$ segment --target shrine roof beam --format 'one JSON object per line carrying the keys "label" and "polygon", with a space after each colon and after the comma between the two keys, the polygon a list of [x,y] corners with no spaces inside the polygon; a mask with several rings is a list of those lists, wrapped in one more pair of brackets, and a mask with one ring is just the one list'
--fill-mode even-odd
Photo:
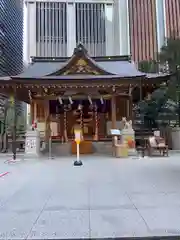
{"label": "shrine roof beam", "polygon": [[78,74],[73,75],[69,74],[71,75],[50,76],[40,77],[35,78],[37,77],[16,78],[14,77],[11,79],[18,83],[22,82],[27,83],[39,83],[46,82],[60,84],[67,83],[67,79],[69,82],[69,84],[73,83],[77,83],[77,82],[81,83],[86,82],[90,80],[93,82],[95,82],[97,81],[98,83],[108,81],[117,81],[121,82],[125,84],[129,84],[129,81],[137,83],[140,81],[138,80],[148,80],[146,79],[145,79],[145,75],[141,76],[133,76],[113,75],[94,75]]}
{"label": "shrine roof beam", "polygon": [[12,87],[14,87],[18,89],[42,89],[40,88],[49,89],[59,89],[63,90],[72,89],[70,90],[77,89],[90,89],[94,88],[103,89],[107,89],[107,90],[113,87],[118,88],[122,88],[131,86],[135,87],[140,86],[151,86],[160,84],[162,81],[157,82],[157,79],[153,79],[150,81],[151,82],[142,80],[135,83],[133,81],[129,82],[116,81],[112,82],[113,81],[94,82],[90,83],[84,82],[74,82],[69,83],[61,81],[61,83],[57,82],[50,82],[50,83],[45,81],[38,84],[37,82],[31,81],[22,83],[18,82],[10,81],[3,83],[5,84],[0,84],[0,91],[5,93],[7,89],[12,89]]}
{"label": "shrine roof beam", "polygon": [[[141,76],[131,77],[133,76],[126,77],[128,76],[110,75],[103,76],[101,75],[92,75],[88,76],[83,74],[81,75],[77,75],[57,76],[46,77],[36,78],[12,78],[12,80],[7,81],[3,81],[4,84],[13,84],[17,83],[28,84],[32,83],[33,84],[55,84],[62,85],[60,84],[72,85],[76,84],[82,85],[80,84],[85,84],[89,81],[92,81],[92,84],[100,84],[102,85],[106,83],[111,83],[112,85],[112,82],[117,84],[117,83],[126,85],[133,84],[140,85],[141,83],[144,84],[150,84],[166,82],[169,80],[169,76],[168,78],[167,75],[160,75],[156,77],[151,77]],[[67,82],[68,79],[68,84]]]}
{"label": "shrine roof beam", "polygon": [[[58,95],[50,96],[39,96],[32,94],[32,99],[37,100],[45,100],[43,99],[50,100],[58,100],[59,98],[59,96]],[[95,96],[91,96],[91,100],[95,99],[99,99],[103,98],[104,100],[109,99],[111,99],[112,95],[112,94],[105,94],[107,95]],[[88,97],[89,96],[78,95],[76,96],[71,96],[73,102],[73,100],[81,99],[85,99],[89,100]],[[115,96],[119,96],[127,98],[130,96],[126,93],[119,93],[117,94],[113,94],[114,97]],[[69,100],[69,97],[67,96],[62,96],[60,97],[62,101],[65,100]]]}

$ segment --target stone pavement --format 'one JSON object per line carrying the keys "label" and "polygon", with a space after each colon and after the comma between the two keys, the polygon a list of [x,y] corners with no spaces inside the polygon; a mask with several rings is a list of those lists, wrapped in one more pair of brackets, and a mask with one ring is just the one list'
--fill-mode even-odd
{"label": "stone pavement", "polygon": [[72,163],[73,158],[62,158],[51,160],[35,160],[31,159],[14,164],[5,164],[2,158],[0,160],[0,173],[7,171],[11,172],[0,179],[0,239],[37,239],[94,238],[144,236],[180,235],[180,154],[175,154],[168,158],[122,159],[115,159],[106,157],[90,156],[82,157],[83,163],[83,167],[74,167]]}

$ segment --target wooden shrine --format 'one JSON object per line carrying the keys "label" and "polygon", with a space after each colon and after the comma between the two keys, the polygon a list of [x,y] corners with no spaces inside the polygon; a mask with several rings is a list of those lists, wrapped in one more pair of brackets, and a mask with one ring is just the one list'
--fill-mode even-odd
{"label": "wooden shrine", "polygon": [[103,141],[109,137],[111,128],[120,128],[120,123],[123,116],[133,121],[133,112],[132,110],[134,101],[144,98],[148,92],[152,92],[154,88],[157,88],[161,82],[168,80],[168,76],[163,74],[153,74],[149,75],[138,71],[128,56],[90,57],[82,44],[79,44],[70,58],[50,58],[36,57],[32,58],[32,62],[24,72],[16,76],[6,77],[0,79],[0,91],[8,95],[12,95],[19,100],[23,101],[30,104],[31,121],[37,121],[38,128],[47,142],[50,136],[58,141],[62,141],[66,142],[74,138],[74,126],[78,124],[82,131],[84,140]]}

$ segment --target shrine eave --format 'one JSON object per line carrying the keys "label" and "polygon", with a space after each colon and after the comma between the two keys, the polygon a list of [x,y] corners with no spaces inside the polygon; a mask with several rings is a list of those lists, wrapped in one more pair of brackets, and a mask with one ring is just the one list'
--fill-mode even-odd
{"label": "shrine eave", "polygon": [[11,78],[11,82],[14,83],[35,83],[40,84],[47,83],[51,84],[52,83],[61,84],[66,83],[67,85],[73,83],[80,82],[85,83],[89,83],[91,80],[93,84],[96,82],[100,84],[105,82],[106,81],[113,81],[110,83],[117,82],[127,84],[142,84],[140,83],[148,84],[152,84],[161,82],[168,81],[171,75],[161,74],[152,74],[136,76],[113,75],[87,75],[81,74],[79,75],[68,75],[64,76],[62,75],[58,76],[54,76],[34,77],[25,77],[27,78],[19,77],[17,78],[16,76]]}
{"label": "shrine eave", "polygon": [[148,76],[146,75],[130,77],[129,76],[111,75],[86,75],[82,74],[81,75],[77,75],[55,76],[35,77],[31,77],[23,78],[14,76],[9,78],[5,80],[4,78],[0,78],[0,85],[6,86],[7,85],[11,85],[12,87],[19,84],[36,84],[41,85],[46,84],[57,84],[59,85],[64,84],[69,85],[73,84],[73,85],[77,83],[77,85],[82,84],[90,84],[89,80],[94,85],[98,84],[99,85],[109,83],[114,84],[118,84],[116,83],[127,85],[139,85],[143,84],[147,85],[156,84],[163,82],[167,82],[169,80],[170,76],[171,75],[159,74],[152,74]]}
{"label": "shrine eave", "polygon": [[[67,71],[72,68],[69,66],[69,68],[67,67],[69,64],[68,63],[60,62],[36,62],[32,64],[31,64],[20,74],[13,77],[20,78],[35,78],[40,77],[38,78],[49,76],[61,76],[68,75],[63,73]],[[132,63],[131,63],[127,61],[100,61],[102,62],[97,62],[93,65],[97,67],[91,67],[100,73],[95,75],[101,75],[105,76],[109,75],[110,76],[114,75],[118,75],[122,77],[126,77],[124,76],[131,77],[144,76],[145,74],[146,73],[139,72]],[[82,75],[87,74],[89,73],[82,73]],[[72,61],[71,64],[73,65]]]}
{"label": "shrine eave", "polygon": [[[17,81],[23,81],[27,82],[32,81],[58,81],[60,84],[62,80],[67,81],[74,81],[78,80],[82,81],[95,80],[101,81],[106,80],[117,80],[121,81],[122,80],[126,80],[130,81],[134,79],[134,80],[143,79],[147,76],[146,75],[134,76],[115,75],[94,75],[78,74],[70,75],[72,74],[68,75],[52,76],[34,77],[25,77],[27,78],[19,77],[12,77],[12,80]],[[67,82],[66,82],[67,84],[69,83]]]}

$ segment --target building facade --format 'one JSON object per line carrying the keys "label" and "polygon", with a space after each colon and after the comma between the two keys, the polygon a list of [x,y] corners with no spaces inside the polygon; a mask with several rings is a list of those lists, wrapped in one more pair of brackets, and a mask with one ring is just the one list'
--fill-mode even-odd
{"label": "building facade", "polygon": [[[71,56],[74,49],[79,42],[81,42],[92,56],[119,55],[124,55],[130,52],[129,45],[128,18],[128,2],[125,0],[110,0],[72,1],[66,0],[43,1],[39,0],[33,1],[26,0],[27,12],[27,37],[28,41],[27,48],[27,54],[28,58],[31,56],[51,57],[66,56]],[[114,8],[118,12],[114,14]],[[125,25],[124,29],[119,25]],[[114,15],[118,19],[114,20]],[[122,19],[124,23],[120,22]]]}
{"label": "building facade", "polygon": [[22,0],[1,0],[0,3],[0,76],[7,75],[13,75],[17,74],[23,70],[23,5]]}
{"label": "building facade", "polygon": [[[23,70],[23,0],[0,0],[0,77],[5,76],[10,76],[18,74]],[[3,114],[5,110],[4,109],[7,99],[5,95],[0,95],[0,120],[5,119]],[[17,102],[17,109],[21,111],[24,108],[22,103]]]}
{"label": "building facade", "polygon": [[37,0],[25,0],[27,8],[27,52],[28,62],[31,56],[50,57],[62,57],[71,56],[74,48],[80,42],[86,47],[91,56],[129,55],[131,54],[134,61],[137,62],[141,60],[155,59],[158,52],[165,41],[165,38],[169,36],[172,31],[180,32],[180,24],[178,21],[180,10],[180,4],[179,0],[87,0],[55,0],[51,1]]}

